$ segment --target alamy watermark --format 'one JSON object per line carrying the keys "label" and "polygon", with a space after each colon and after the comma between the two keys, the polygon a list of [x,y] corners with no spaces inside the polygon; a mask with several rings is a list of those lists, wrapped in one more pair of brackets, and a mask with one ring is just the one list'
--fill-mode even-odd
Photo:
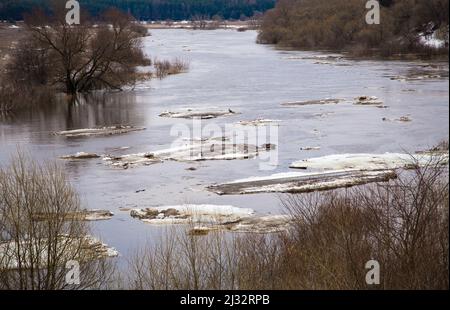
{"label": "alamy watermark", "polygon": [[370,0],[366,2],[366,7],[369,11],[367,12],[366,17],[365,19],[367,24],[372,25],[379,25],[380,23],[380,5],[379,1],[375,0]]}
{"label": "alamy watermark", "polygon": [[366,273],[366,277],[365,280],[367,285],[379,285],[380,283],[380,265],[378,261],[374,260],[370,260],[366,263],[365,268],[370,270]]}
{"label": "alamy watermark", "polygon": [[66,9],[68,10],[66,14],[66,23],[69,25],[79,25],[80,23],[80,5],[78,1],[74,0],[70,0],[66,2]]}
{"label": "alamy watermark", "polygon": [[80,285],[81,281],[80,280],[80,266],[78,261],[74,260],[71,260],[66,263],[66,269],[68,270],[66,274],[65,281],[67,285],[76,285],[76,286]]}

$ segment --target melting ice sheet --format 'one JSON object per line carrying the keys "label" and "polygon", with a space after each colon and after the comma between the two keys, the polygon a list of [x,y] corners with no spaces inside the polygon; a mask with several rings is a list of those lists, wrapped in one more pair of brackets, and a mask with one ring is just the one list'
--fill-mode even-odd
{"label": "melting ice sheet", "polygon": [[191,205],[185,205],[158,207],[142,209],[135,209],[131,211],[130,215],[135,218],[147,223],[156,225],[167,224],[187,224],[194,226],[189,232],[191,234],[201,235],[216,230],[225,230],[233,232],[273,233],[284,231],[289,227],[292,221],[291,217],[287,215],[269,215],[261,216],[255,215],[254,210],[247,208],[242,208],[226,205]]}
{"label": "melting ice sheet", "polygon": [[322,169],[335,170],[348,169],[371,170],[393,169],[406,168],[417,165],[424,166],[431,163],[439,161],[442,164],[448,164],[448,154],[441,154],[437,155],[433,154],[415,154],[415,155],[396,153],[386,153],[384,154],[341,154],[312,158],[294,162],[289,167],[299,169]]}
{"label": "melting ice sheet", "polygon": [[385,182],[398,176],[393,170],[368,171],[352,170],[332,170],[334,171],[304,173],[302,172],[293,172],[277,174],[265,177],[258,177],[238,180],[227,183],[209,186],[208,189],[220,195],[230,195],[251,194],[276,192],[285,193],[300,193],[334,189],[344,187],[356,186],[374,182]]}

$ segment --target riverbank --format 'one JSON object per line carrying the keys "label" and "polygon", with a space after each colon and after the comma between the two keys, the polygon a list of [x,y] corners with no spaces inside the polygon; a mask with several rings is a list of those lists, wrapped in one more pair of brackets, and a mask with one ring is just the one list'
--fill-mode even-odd
{"label": "riverbank", "polygon": [[262,20],[258,41],[260,43],[292,48],[300,50],[329,50],[342,53],[347,53],[357,58],[365,59],[373,57],[387,59],[439,59],[448,58],[449,36],[448,0],[436,0],[431,3],[425,0],[416,0],[413,5],[398,1],[383,3],[372,10],[366,9],[362,2],[357,0],[342,1],[334,0],[318,2],[313,0],[278,2],[273,10],[267,11]]}

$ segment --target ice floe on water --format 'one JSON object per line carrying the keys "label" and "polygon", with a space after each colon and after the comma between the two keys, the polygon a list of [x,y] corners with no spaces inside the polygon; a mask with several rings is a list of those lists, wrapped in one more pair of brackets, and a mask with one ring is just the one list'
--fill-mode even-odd
{"label": "ice floe on water", "polygon": [[[19,268],[19,260],[21,269],[31,268],[31,264],[36,264],[36,262],[41,262],[42,268],[46,268],[48,248],[49,243],[46,239],[31,240],[10,241],[0,242],[0,269],[13,270]],[[71,260],[75,259],[81,262],[98,259],[118,256],[119,252],[115,249],[102,242],[98,239],[89,235],[82,237],[70,237],[66,235],[60,235],[55,244],[52,240],[51,245],[56,247],[51,250],[61,257],[60,262],[65,262],[64,256],[71,255],[66,260]],[[33,257],[33,262],[29,262],[32,258],[28,252],[32,248],[36,248],[43,249],[34,255],[40,255],[40,257],[36,256]],[[71,257],[78,254],[81,257]],[[32,244],[39,241],[39,244],[34,245]]]}
{"label": "ice floe on water", "polygon": [[281,122],[280,120],[264,119],[261,118],[261,119],[252,120],[248,121],[241,121],[237,123],[238,125],[245,126],[264,126],[273,124],[276,125]]}
{"label": "ice floe on water", "polygon": [[79,213],[81,214],[74,214],[75,218],[77,218],[77,216],[83,220],[88,221],[94,221],[107,220],[111,219],[114,215],[114,213],[108,210],[100,210],[94,209],[96,210],[85,210],[81,212]]}
{"label": "ice floe on water", "polygon": [[410,116],[401,116],[401,117],[394,119],[392,119],[384,117],[382,120],[388,122],[401,122],[405,123],[412,122],[412,120]]}
{"label": "ice floe on water", "polygon": [[352,103],[355,105],[364,105],[381,107],[385,107],[382,102],[378,97],[372,96],[359,96],[351,100],[346,99],[330,98],[313,100],[299,101],[294,101],[282,103],[281,105],[287,107],[297,107],[301,106],[320,105],[332,105],[342,103]]}
{"label": "ice floe on water", "polygon": [[136,131],[141,131],[147,129],[143,127],[139,127],[120,125],[115,126],[103,127],[96,128],[79,129],[63,131],[55,132],[54,135],[64,136],[69,138],[78,137],[103,136],[123,134]]}
{"label": "ice floe on water", "polygon": [[[63,218],[68,221],[70,220],[85,221],[92,221],[107,220],[111,219],[114,215],[114,213],[108,210],[101,210],[95,209],[93,210],[83,210],[76,212],[72,212],[61,215],[58,216]],[[56,216],[54,213],[38,213],[33,215],[33,218],[38,221],[42,221],[53,218]]]}
{"label": "ice floe on water", "polygon": [[404,74],[398,75],[387,75],[387,77],[394,81],[407,82],[422,81],[433,80],[448,79],[449,75],[448,64],[442,63],[438,63],[436,64],[424,64],[420,66],[416,66],[407,70]]}
{"label": "ice floe on water", "polygon": [[156,225],[169,224],[179,224],[192,225],[188,233],[192,235],[204,235],[211,231],[220,230],[235,232],[264,233],[272,233],[284,231],[288,229],[292,222],[292,217],[285,215],[267,215],[261,216],[255,215],[254,210],[247,208],[241,208],[225,205],[190,205],[169,206],[140,209],[135,209],[130,212],[131,216],[147,223]]}
{"label": "ice floe on water", "polygon": [[[410,154],[396,153],[374,154],[366,154],[341,154],[324,156],[297,161],[291,164],[290,168],[301,169],[315,169],[332,170],[355,169],[368,171],[369,170],[378,170],[395,169],[416,167],[416,164],[423,166],[438,160],[435,154]],[[448,153],[439,155],[439,160],[444,163],[448,163]]]}
{"label": "ice floe on water", "polygon": [[267,215],[265,216],[251,217],[243,219],[243,220],[233,225],[228,225],[227,229],[234,232],[264,233],[272,233],[285,231],[289,228],[293,221],[292,217],[287,215]]}
{"label": "ice floe on water", "polygon": [[296,169],[313,170],[305,172],[289,172],[260,177],[252,177],[219,184],[214,184],[207,187],[208,190],[219,195],[234,195],[268,193],[302,193],[329,190],[386,181],[397,178],[397,169],[410,169],[430,165],[448,165],[448,143],[443,142],[439,148],[419,153],[413,155],[397,153],[373,154],[346,154],[330,155],[297,161],[291,164],[290,168]]}
{"label": "ice floe on water", "polygon": [[352,64],[351,62],[347,60],[344,56],[340,55],[310,55],[308,56],[288,56],[283,58],[283,59],[290,60],[312,60],[314,64],[323,65],[345,66],[351,66]]}
{"label": "ice floe on water", "polygon": [[201,205],[185,204],[187,205],[170,206],[141,209],[135,209],[130,212],[130,215],[143,221],[152,224],[189,224],[193,223],[198,224],[222,224],[235,222],[247,217],[252,216],[254,213],[253,209],[239,208],[227,205]]}
{"label": "ice floe on water", "polygon": [[226,110],[208,110],[190,109],[179,111],[166,111],[160,114],[160,117],[174,118],[195,119],[193,118],[206,119],[211,119],[219,117],[236,115],[238,113],[230,109]]}
{"label": "ice floe on water", "polygon": [[300,150],[303,151],[317,151],[321,149],[321,147],[317,146],[304,146],[306,147],[301,147]]}
{"label": "ice floe on water", "polygon": [[374,96],[359,96],[355,98],[354,104],[357,105],[367,105],[371,106],[384,107],[383,104],[383,103],[378,97]]}
{"label": "ice floe on water", "polygon": [[277,146],[270,144],[265,144],[258,146],[247,144],[241,144],[230,142],[228,139],[220,137],[221,138],[212,138],[187,141],[185,144],[166,149],[151,152],[116,156],[106,156],[102,159],[111,165],[126,168],[137,165],[149,165],[169,160],[184,162],[216,160],[234,160],[255,158],[262,152],[272,151]]}
{"label": "ice floe on water", "polygon": [[318,105],[333,104],[337,104],[344,101],[344,99],[326,98],[327,99],[312,100],[302,101],[298,101],[286,102],[281,104],[282,106],[293,107],[299,106]]}
{"label": "ice floe on water", "polygon": [[282,232],[288,230],[293,222],[293,217],[286,215],[268,215],[264,216],[257,216],[245,218],[239,221],[231,223],[216,225],[210,225],[196,226],[188,232],[192,235],[202,235],[206,234],[211,231],[220,230],[224,230],[239,233],[256,233],[265,234]]}
{"label": "ice floe on water", "polygon": [[336,61],[343,60],[344,58],[344,56],[340,55],[311,55],[307,56],[290,56],[284,57],[284,59],[291,60],[307,60],[326,61]]}
{"label": "ice floe on water", "polygon": [[335,189],[343,187],[348,187],[375,182],[385,182],[398,177],[394,170],[365,171],[355,170],[332,170],[334,171],[310,172],[293,172],[281,173],[263,177],[255,177],[219,184],[209,186],[207,189],[220,195],[235,195],[265,193],[302,193]]}
{"label": "ice floe on water", "polygon": [[146,166],[154,164],[163,162],[163,160],[155,157],[153,153],[137,153],[135,154],[118,155],[116,156],[106,155],[102,160],[107,164],[116,167],[120,167],[126,169],[134,166],[141,165]]}
{"label": "ice floe on water", "polygon": [[75,154],[62,156],[59,158],[64,159],[70,160],[85,159],[89,159],[100,158],[101,156],[97,154],[93,153],[82,152],[78,152]]}

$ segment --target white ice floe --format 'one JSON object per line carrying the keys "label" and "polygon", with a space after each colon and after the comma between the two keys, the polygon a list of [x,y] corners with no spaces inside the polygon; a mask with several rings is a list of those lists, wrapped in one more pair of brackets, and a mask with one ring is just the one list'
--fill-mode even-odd
{"label": "white ice floe", "polygon": [[234,225],[230,225],[227,229],[233,232],[250,233],[273,233],[286,231],[290,227],[292,223],[292,217],[285,215],[268,215],[266,216],[254,217],[246,218],[239,222]]}
{"label": "white ice floe", "polygon": [[256,216],[252,209],[221,205],[180,205],[178,206],[171,206],[142,209],[135,209],[130,212],[131,216],[147,223],[157,225],[184,224],[195,225],[189,232],[189,234],[196,235],[201,235],[206,234],[210,231],[223,230],[234,232],[271,233],[286,231],[292,222],[292,217],[283,215],[276,215]]}
{"label": "white ice floe", "polygon": [[301,147],[300,150],[305,151],[317,151],[321,149],[319,146],[315,147],[309,146],[305,146],[307,147]]}
{"label": "white ice floe", "polygon": [[360,97],[356,97],[354,103],[356,105],[367,105],[382,106],[383,104],[383,103],[378,97],[374,96],[358,96]]}
{"label": "white ice floe", "polygon": [[73,130],[64,131],[56,132],[55,135],[65,136],[69,138],[78,137],[103,136],[122,134],[131,132],[144,130],[147,128],[141,127],[127,126],[121,125],[117,125],[119,126],[114,126],[94,128],[79,129]]}
{"label": "white ice floe", "polygon": [[192,235],[205,235],[211,231],[224,230],[232,232],[241,233],[258,233],[262,234],[277,233],[282,232],[288,230],[291,225],[293,221],[291,216],[285,215],[267,215],[265,216],[257,216],[245,218],[239,221],[231,223],[225,224],[214,225],[204,226],[196,226],[188,232]]}
{"label": "white ice floe", "polygon": [[140,165],[146,166],[162,162],[161,158],[157,158],[151,153],[137,153],[135,154],[130,154],[114,156],[110,155],[103,157],[103,161],[111,165],[116,167],[120,167],[126,169],[133,166]]}
{"label": "white ice floe", "polygon": [[235,222],[254,214],[253,209],[239,208],[227,205],[201,205],[185,204],[187,205],[170,206],[141,209],[135,209],[130,212],[131,216],[151,224],[222,224]]}
{"label": "white ice floe", "polygon": [[395,121],[393,122],[401,122],[405,123],[410,122],[413,120],[408,116],[401,116],[401,117],[394,119],[386,118],[386,117],[381,120],[389,122]]}
{"label": "white ice floe", "polygon": [[249,178],[216,185],[209,186],[207,189],[220,195],[233,195],[280,192],[281,193],[300,193],[327,190],[366,184],[374,182],[385,182],[397,177],[395,171],[391,170],[368,171],[350,170],[332,170],[334,171],[316,172],[294,172],[275,174],[270,176]]}
{"label": "white ice floe", "polygon": [[114,166],[127,168],[136,165],[149,165],[169,160],[184,162],[214,160],[229,160],[248,159],[256,157],[262,152],[266,152],[271,150],[276,146],[269,144],[259,146],[233,143],[224,138],[214,138],[194,140],[188,141],[184,144],[166,149],[151,152],[125,155],[119,156],[108,156],[104,158],[106,162]]}
{"label": "white ice floe", "polygon": [[[298,161],[291,164],[290,168],[303,169],[313,169],[336,170],[348,169],[367,170],[380,170],[406,168],[412,167],[418,164],[424,166],[438,159],[432,154],[416,154],[414,155],[398,153],[386,153],[384,154],[339,154],[307,159]],[[448,154],[439,156],[439,161],[447,163],[448,161]]]}
{"label": "white ice floe", "polygon": [[313,100],[301,101],[295,101],[282,103],[282,106],[286,106],[291,107],[299,106],[318,105],[333,104],[337,104],[344,101],[343,99],[330,98],[326,98],[326,99]]}
{"label": "white ice floe", "polygon": [[64,159],[70,160],[85,159],[90,159],[102,157],[100,155],[93,153],[82,152],[78,152],[75,154],[62,156],[59,158]]}
{"label": "white ice floe", "polygon": [[327,61],[336,61],[344,59],[345,58],[341,55],[312,55],[308,56],[288,56],[283,59],[294,60],[308,60]]}
{"label": "white ice floe", "polygon": [[[68,220],[83,221],[92,221],[107,220],[111,219],[114,215],[114,213],[108,210],[101,210],[96,209],[92,210],[83,210],[76,212],[72,212],[64,214],[65,220],[70,221]],[[34,220],[42,221],[53,218],[56,215],[53,213],[37,213],[33,215]]]}
{"label": "white ice floe", "polygon": [[206,110],[190,109],[186,109],[188,110],[178,111],[166,111],[162,113],[159,115],[160,117],[177,118],[191,119],[195,118],[206,119],[211,119],[224,116],[230,116],[234,115],[238,113],[230,109],[226,110]]}
{"label": "white ice floe", "polygon": [[[49,243],[44,239],[31,240],[10,241],[0,242],[0,269],[13,270],[19,268],[19,259],[21,269],[31,268],[33,261],[34,267],[46,268],[48,257],[48,249]],[[51,250],[57,252],[54,254],[60,257],[59,261],[62,263],[66,260],[77,260],[81,262],[111,257],[115,257],[119,255],[118,251],[92,236],[76,237],[70,237],[66,235],[62,235],[58,237],[56,244],[52,241],[51,245],[57,247]],[[31,249],[36,252],[31,253]],[[64,268],[66,266],[60,266]]]}
{"label": "white ice floe", "polygon": [[263,126],[273,124],[277,124],[282,121],[279,120],[265,119],[260,118],[262,119],[258,119],[249,121],[241,121],[237,123],[238,125],[245,126]]}
{"label": "white ice floe", "polygon": [[114,215],[114,213],[108,210],[99,210],[96,209],[92,210],[84,210],[80,212],[77,214],[73,214],[74,219],[79,219],[87,221],[96,221],[107,220],[111,219]]}

